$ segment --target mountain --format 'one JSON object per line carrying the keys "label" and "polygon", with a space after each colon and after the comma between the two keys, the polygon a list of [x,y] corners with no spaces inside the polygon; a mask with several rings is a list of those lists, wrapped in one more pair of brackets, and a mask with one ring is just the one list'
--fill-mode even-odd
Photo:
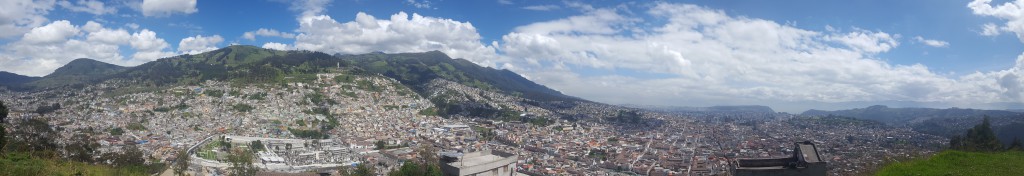
{"label": "mountain", "polygon": [[996,117],[1016,116],[1022,113],[1000,110],[959,109],[961,108],[936,109],[932,108],[891,108],[881,105],[870,106],[870,107],[845,110],[830,111],[816,110],[809,110],[800,114],[807,116],[817,116],[834,115],[851,117],[877,121],[892,125],[902,125],[919,122],[935,118],[952,118],[979,117],[986,115]]}
{"label": "mountain", "polygon": [[16,86],[20,85],[40,79],[40,77],[36,77],[21,75],[4,71],[0,71],[0,86]]}
{"label": "mountain", "polygon": [[317,74],[323,73],[392,78],[421,96],[432,100],[438,109],[438,115],[460,115],[482,117],[495,117],[499,116],[516,117],[521,113],[534,112],[552,113],[548,109],[561,102],[588,102],[581,99],[565,95],[557,91],[531,81],[511,71],[482,67],[464,59],[454,59],[439,51],[394,54],[374,53],[354,55],[330,55],[323,52],[274,50],[245,45],[235,45],[211,51],[192,55],[188,54],[159,59],[133,67],[122,67],[89,59],[77,59],[58,69],[54,73],[25,84],[33,88],[41,88],[88,84],[111,80],[125,83],[122,90],[143,91],[181,85],[197,85],[208,80],[228,82],[234,85],[256,84],[273,86],[296,82],[311,83],[318,79]]}
{"label": "mountain", "polygon": [[[109,77],[136,83],[132,86],[157,87],[176,85],[196,85],[207,80],[225,81],[234,84],[266,84],[273,85],[294,82],[310,83],[317,79],[317,73],[342,73],[346,75],[369,76],[382,76],[392,78],[421,96],[432,100],[437,107],[443,107],[437,111],[441,115],[460,115],[484,117],[524,113],[530,109],[537,111],[543,109],[541,105],[547,102],[577,102],[585,100],[565,95],[559,92],[528,80],[511,71],[482,67],[464,59],[453,59],[439,51],[394,54],[374,53],[354,55],[330,55],[321,52],[301,51],[284,51],[267,49],[244,45],[235,45],[203,53],[192,55],[182,55],[161,59],[130,68]],[[520,109],[513,112],[509,109]]]}
{"label": "mountain", "polygon": [[499,70],[487,67],[482,67],[467,60],[461,59],[453,59],[438,50],[422,53],[410,53],[394,54],[372,53],[360,55],[344,55],[339,57],[344,60],[351,60],[356,65],[370,72],[394,78],[419,91],[424,91],[425,85],[435,79],[443,79],[483,90],[494,91],[516,96],[521,96],[528,99],[543,101],[580,101],[581,99],[565,95],[557,91],[531,81],[509,70]]}
{"label": "mountain", "polygon": [[[234,83],[282,83],[286,75],[306,74],[325,71],[321,65],[327,65],[326,60],[333,60],[332,56],[323,53],[304,51],[283,51],[266,49],[245,45],[236,45],[194,55],[182,55],[161,59],[130,68],[125,71],[112,76],[113,78],[134,81],[147,86],[165,86],[177,84],[196,84],[206,80],[228,81]],[[328,65],[334,66],[334,62]]]}
{"label": "mountain", "polygon": [[[111,75],[124,71],[127,68],[86,58],[80,58],[74,60],[63,66],[57,69],[51,74],[41,77],[30,77],[18,75],[13,77],[15,81],[9,82],[12,84],[2,84],[17,90],[28,90],[42,88],[48,88],[75,85],[81,85],[107,79]],[[6,77],[8,74],[0,74],[0,77]],[[7,78],[0,78],[6,82]]]}
{"label": "mountain", "polygon": [[757,113],[769,113],[767,114],[776,113],[773,109],[767,106],[755,105],[733,106],[722,106],[700,107],[673,106],[662,106],[640,105],[624,105],[624,106],[644,109],[656,111],[669,112],[734,112]]}
{"label": "mountain", "polygon": [[41,77],[30,77],[7,72],[0,72],[0,85],[20,90],[25,89],[42,88],[57,87],[71,85],[81,84],[99,80],[104,80],[109,76],[121,72],[127,68],[86,58],[79,58],[72,61],[57,69],[51,74]]}

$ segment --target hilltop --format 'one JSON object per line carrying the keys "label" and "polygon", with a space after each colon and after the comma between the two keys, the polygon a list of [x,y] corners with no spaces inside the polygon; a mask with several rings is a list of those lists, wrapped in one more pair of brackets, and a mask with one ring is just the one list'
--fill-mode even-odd
{"label": "hilltop", "polygon": [[1024,161],[1024,152],[1020,151],[1011,151],[990,153],[974,152],[968,152],[952,150],[947,150],[926,158],[922,158],[909,161],[892,163],[881,169],[876,175],[1018,175],[1024,172]]}

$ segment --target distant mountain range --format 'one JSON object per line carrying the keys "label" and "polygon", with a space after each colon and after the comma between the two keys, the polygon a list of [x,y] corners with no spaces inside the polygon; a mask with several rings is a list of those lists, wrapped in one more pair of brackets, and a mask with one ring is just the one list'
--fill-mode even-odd
{"label": "distant mountain range", "polygon": [[851,117],[877,121],[892,125],[903,125],[916,122],[922,122],[929,119],[938,118],[956,118],[990,116],[995,117],[999,117],[1016,116],[1022,113],[1003,110],[988,110],[970,109],[950,108],[946,109],[924,108],[891,108],[887,106],[880,105],[870,106],[870,107],[845,110],[830,111],[816,110],[809,110],[800,114],[807,116],[818,116],[833,115]]}
{"label": "distant mountain range", "polygon": [[636,105],[628,104],[622,106],[644,109],[655,111],[668,112],[735,112],[758,113],[776,113],[773,109],[767,106],[755,105],[729,106],[721,106],[699,107],[677,106],[666,106],[644,105]]}
{"label": "distant mountain range", "polygon": [[197,85],[207,80],[225,81],[234,84],[281,84],[289,82],[309,82],[316,79],[316,73],[341,72],[371,76],[380,75],[393,78],[425,97],[429,96],[426,84],[436,79],[442,79],[479,89],[524,98],[532,102],[577,102],[585,100],[570,96],[533,82],[511,71],[482,67],[463,59],[453,59],[439,51],[394,54],[374,53],[354,55],[331,55],[319,52],[303,51],[285,51],[268,49],[244,45],[236,45],[194,55],[182,55],[165,58],[132,67],[123,67],[90,59],[77,59],[59,68],[52,73],[42,77],[24,76],[6,72],[0,72],[0,85],[16,91],[29,91],[53,88],[72,88],[111,80],[128,81],[132,86],[151,87],[155,88],[178,85]]}

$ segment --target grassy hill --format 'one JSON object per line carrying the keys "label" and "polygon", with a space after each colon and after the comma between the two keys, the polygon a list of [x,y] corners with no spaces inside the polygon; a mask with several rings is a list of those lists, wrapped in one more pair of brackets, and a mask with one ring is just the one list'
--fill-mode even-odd
{"label": "grassy hill", "polygon": [[142,176],[147,175],[146,168],[116,168],[104,165],[95,165],[79,162],[67,161],[56,159],[46,159],[34,157],[27,154],[19,153],[9,153],[4,157],[0,157],[0,176],[45,175],[125,175],[129,176],[136,175]]}
{"label": "grassy hill", "polygon": [[990,153],[969,152],[949,150],[937,154],[928,158],[917,159],[909,161],[893,163],[886,166],[879,171],[876,175],[979,175],[1024,175],[1024,151],[1013,151]]}
{"label": "grassy hill", "polygon": [[81,59],[76,59],[57,69],[52,73],[38,80],[28,83],[26,85],[37,87],[55,87],[78,84],[84,84],[103,79],[110,75],[118,73],[126,69],[127,68],[90,59],[80,58]]}

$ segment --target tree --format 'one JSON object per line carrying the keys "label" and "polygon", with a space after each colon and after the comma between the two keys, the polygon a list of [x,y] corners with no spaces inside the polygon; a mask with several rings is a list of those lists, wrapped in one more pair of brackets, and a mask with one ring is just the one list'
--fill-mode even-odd
{"label": "tree", "polygon": [[391,176],[418,176],[425,175],[423,171],[425,171],[415,162],[409,161],[405,161],[402,165],[398,170],[391,171],[388,175]]}
{"label": "tree", "polygon": [[0,101],[0,123],[5,123],[8,115],[8,109],[2,101]]}
{"label": "tree", "polygon": [[6,142],[6,130],[4,126],[0,122],[0,154],[3,154],[5,150]]}
{"label": "tree", "polygon": [[4,103],[0,100],[0,154],[4,153],[4,148],[6,145],[6,130],[4,126],[2,125],[6,122],[6,118],[8,115],[8,110]]}
{"label": "tree", "polygon": [[952,149],[959,149],[963,147],[963,140],[961,136],[959,135],[953,135],[955,136],[951,137],[949,144],[949,147]]}
{"label": "tree", "polygon": [[236,176],[251,176],[255,175],[258,170],[253,164],[252,160],[254,158],[251,152],[245,151],[241,149],[234,149],[228,157],[230,162],[232,166],[230,167],[231,175]]}
{"label": "tree", "polygon": [[254,150],[255,151],[260,151],[264,150],[264,146],[260,140],[256,140],[251,142],[250,143],[250,148]]}
{"label": "tree", "polygon": [[89,163],[95,162],[94,156],[97,154],[97,149],[100,149],[100,144],[95,141],[91,140],[90,137],[84,134],[75,134],[71,139],[64,147],[65,153],[66,153],[65,158],[74,161]]}
{"label": "tree", "polygon": [[190,162],[189,164],[191,158],[186,149],[182,148],[184,149],[179,150],[177,154],[177,161],[175,161],[175,163],[173,167],[174,174],[178,176],[182,176],[186,175],[186,171],[187,171],[190,164]]}
{"label": "tree", "polygon": [[374,169],[369,166],[370,165],[364,163],[360,163],[355,169],[352,173],[353,176],[374,176],[376,175]]}
{"label": "tree", "polygon": [[995,135],[991,127],[991,124],[988,116],[984,116],[982,123],[977,125],[972,128],[967,130],[967,135],[960,139],[959,136],[954,136],[954,139],[951,139],[950,144],[952,149],[972,151],[985,151],[989,152],[994,151],[999,151],[1004,149],[1002,144]]}
{"label": "tree", "polygon": [[55,152],[58,146],[53,139],[56,134],[49,126],[48,122],[42,119],[34,118],[33,119],[21,120],[21,122],[17,123],[17,127],[13,128],[11,142],[6,146],[8,150],[24,152],[29,152],[36,156],[47,158],[56,156]]}
{"label": "tree", "polygon": [[1008,148],[1010,150],[1024,150],[1024,146],[1022,146],[1022,143],[1019,137],[1015,137],[1014,139]]}
{"label": "tree", "polygon": [[985,116],[982,124],[976,126],[972,129],[974,136],[969,136],[971,142],[972,142],[974,150],[985,151],[995,151],[1002,150],[1003,148],[1002,144],[995,135],[991,127],[990,121],[988,116]]}
{"label": "tree", "polygon": [[137,146],[133,145],[127,145],[121,149],[124,150],[118,154],[112,155],[112,158],[108,158],[112,165],[117,167],[136,166],[141,166],[145,161],[143,157],[143,153]]}
{"label": "tree", "polygon": [[338,170],[338,175],[341,176],[350,176],[354,175],[350,172],[350,170],[349,166],[340,166],[336,169]]}
{"label": "tree", "polygon": [[433,149],[428,145],[422,145],[418,151],[421,160],[414,162],[410,160],[403,163],[402,167],[397,170],[392,171],[387,175],[394,176],[421,176],[425,175],[430,176],[441,176],[442,174],[439,167],[437,158]]}
{"label": "tree", "polygon": [[386,149],[387,145],[386,147],[386,142],[382,140],[379,140],[375,142],[376,149],[378,150],[382,150]]}

